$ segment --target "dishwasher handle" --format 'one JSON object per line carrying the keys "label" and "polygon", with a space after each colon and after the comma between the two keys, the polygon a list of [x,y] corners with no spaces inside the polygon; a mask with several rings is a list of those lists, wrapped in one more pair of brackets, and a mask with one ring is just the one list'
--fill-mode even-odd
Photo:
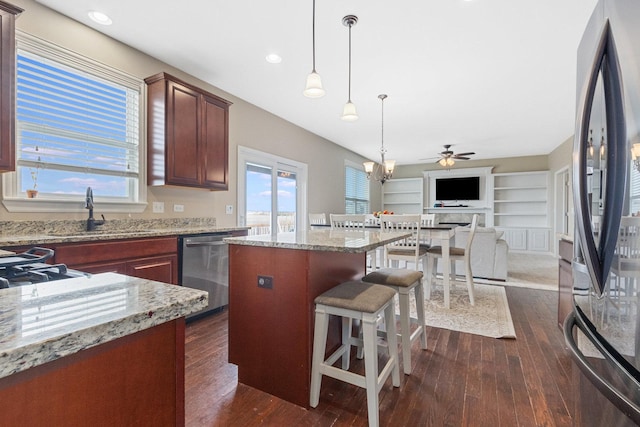
{"label": "dishwasher handle", "polygon": [[219,246],[226,245],[227,243],[221,240],[216,241],[196,242],[185,241],[185,246],[187,247],[204,247]]}

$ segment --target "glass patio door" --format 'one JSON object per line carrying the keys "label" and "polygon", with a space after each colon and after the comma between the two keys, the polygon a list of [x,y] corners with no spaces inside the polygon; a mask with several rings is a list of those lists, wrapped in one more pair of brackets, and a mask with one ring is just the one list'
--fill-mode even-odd
{"label": "glass patio door", "polygon": [[286,159],[242,147],[239,151],[239,157],[238,224],[251,227],[248,234],[253,235],[270,234],[276,232],[293,232],[307,225],[304,221],[306,209],[306,165]]}

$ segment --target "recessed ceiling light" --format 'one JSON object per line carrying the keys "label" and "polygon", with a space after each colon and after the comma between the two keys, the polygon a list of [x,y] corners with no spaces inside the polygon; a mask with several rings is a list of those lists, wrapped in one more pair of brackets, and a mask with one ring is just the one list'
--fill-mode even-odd
{"label": "recessed ceiling light", "polygon": [[282,58],[277,54],[273,53],[266,56],[266,61],[270,63],[276,64],[281,62],[282,60]]}
{"label": "recessed ceiling light", "polygon": [[112,24],[112,20],[105,14],[101,12],[97,11],[88,11],[88,16],[95,22],[102,25],[110,25]]}

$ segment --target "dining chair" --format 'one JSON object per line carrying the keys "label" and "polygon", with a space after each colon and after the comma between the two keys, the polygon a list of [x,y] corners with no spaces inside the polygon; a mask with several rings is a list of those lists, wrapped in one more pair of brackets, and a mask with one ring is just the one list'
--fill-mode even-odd
{"label": "dining chair", "polygon": [[619,230],[617,243],[611,268],[612,278],[609,282],[605,291],[606,297],[603,312],[607,312],[606,307],[608,303],[612,303],[618,311],[619,316],[622,314],[622,310],[636,301],[638,293],[638,279],[640,279],[640,217],[622,217]]}
{"label": "dining chair", "polygon": [[[471,267],[471,248],[476,230],[479,216],[474,214],[471,222],[470,229],[466,245],[464,248],[454,247],[449,247],[449,257],[451,264],[451,272],[452,276],[448,283],[455,284],[455,261],[459,260],[464,261],[465,269],[465,277],[471,305],[475,305],[474,292],[473,275]],[[443,257],[442,246],[432,246],[426,250],[428,259],[427,264],[427,290],[426,288],[427,299],[430,298],[432,284],[434,281],[437,269],[437,260]],[[445,285],[444,294],[444,303],[446,308],[450,307],[449,289]]]}
{"label": "dining chair", "polygon": [[365,223],[365,214],[330,214],[330,223],[332,229],[364,229]]}
{"label": "dining chair", "polygon": [[309,225],[323,225],[327,224],[326,219],[326,214],[324,213],[309,213]]}
{"label": "dining chair", "polygon": [[385,267],[397,266],[399,261],[405,261],[405,266],[412,262],[415,270],[420,271],[419,265],[422,264],[422,271],[425,271],[425,259],[427,252],[427,246],[421,245],[420,234],[421,219],[420,214],[412,215],[407,214],[403,215],[381,215],[380,221],[382,232],[410,232],[411,236],[405,239],[391,243],[385,246],[384,255]]}
{"label": "dining chair", "polygon": [[[421,214],[421,227],[431,227],[435,226],[435,214]],[[433,244],[432,243],[431,239],[425,236],[423,238],[421,243],[426,246],[429,247]]]}
{"label": "dining chair", "polygon": [[[366,214],[330,214],[330,223],[332,229],[349,229],[364,230],[366,223]],[[373,270],[377,269],[377,253],[375,248],[374,250],[367,252],[367,261],[366,265],[369,270]]]}
{"label": "dining chair", "polygon": [[424,226],[430,227],[435,225],[435,214],[421,214],[421,225]]}

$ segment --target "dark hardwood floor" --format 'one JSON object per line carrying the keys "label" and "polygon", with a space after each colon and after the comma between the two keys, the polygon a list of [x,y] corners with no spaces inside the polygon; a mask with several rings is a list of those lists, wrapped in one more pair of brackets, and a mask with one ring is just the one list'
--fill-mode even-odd
{"label": "dark hardwood floor", "polygon": [[[428,327],[428,351],[420,350],[418,340],[414,343],[412,357],[414,369],[410,376],[401,375],[401,388],[392,388],[390,378],[380,393],[380,424],[386,426],[572,426],[571,361],[564,347],[562,334],[557,325],[557,292],[507,287],[507,295],[516,333],[517,339],[496,339]],[[366,398],[364,390],[329,378],[323,377],[320,403],[316,409],[307,410],[237,382],[237,368],[227,363],[227,311],[188,324],[186,335],[186,426],[367,426]]]}

